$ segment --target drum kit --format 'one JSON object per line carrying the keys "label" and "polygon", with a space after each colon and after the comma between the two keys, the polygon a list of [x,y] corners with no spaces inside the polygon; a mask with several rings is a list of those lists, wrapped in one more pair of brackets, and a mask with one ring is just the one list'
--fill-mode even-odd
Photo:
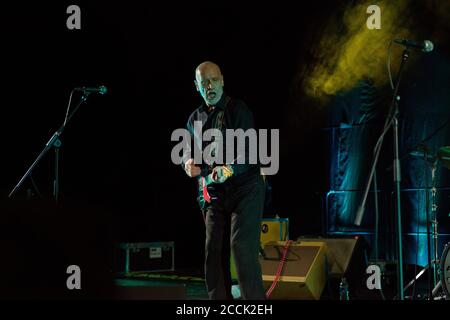
{"label": "drum kit", "polygon": [[[418,151],[411,152],[410,155],[416,157],[421,158],[430,163],[432,184],[431,187],[431,202],[429,207],[427,204],[427,222],[428,254],[428,264],[404,289],[405,292],[428,268],[431,278],[431,282],[433,289],[431,293],[431,299],[437,300],[442,299],[450,300],[450,242],[445,245],[441,256],[438,255],[438,239],[439,235],[438,230],[437,207],[436,195],[437,191],[436,184],[436,171],[439,165],[450,170],[450,146],[442,146],[436,154],[429,153],[427,147]],[[428,208],[432,208],[430,213]]]}

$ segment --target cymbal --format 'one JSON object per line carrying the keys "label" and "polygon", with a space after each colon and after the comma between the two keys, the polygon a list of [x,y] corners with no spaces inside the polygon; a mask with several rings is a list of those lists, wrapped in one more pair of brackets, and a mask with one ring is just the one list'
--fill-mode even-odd
{"label": "cymbal", "polygon": [[436,159],[437,158],[435,154],[427,153],[426,153],[422,151],[413,151],[409,153],[410,156],[422,159],[425,159],[431,162],[434,162]]}
{"label": "cymbal", "polygon": [[450,169],[450,146],[444,146],[440,148],[437,154],[438,159],[440,160],[443,166],[449,169]]}

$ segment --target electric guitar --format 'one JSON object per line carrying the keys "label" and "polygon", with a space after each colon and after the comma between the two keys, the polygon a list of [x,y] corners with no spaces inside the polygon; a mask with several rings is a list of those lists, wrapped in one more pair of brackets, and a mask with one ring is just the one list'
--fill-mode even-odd
{"label": "electric guitar", "polygon": [[[228,165],[224,166],[219,166],[214,168],[211,173],[206,176],[199,176],[197,180],[198,182],[198,197],[197,199],[201,208],[203,209],[216,198],[209,194],[208,187],[215,184],[220,184],[226,181],[229,177],[233,176],[234,172],[233,168]],[[215,168],[222,168],[218,169]]]}

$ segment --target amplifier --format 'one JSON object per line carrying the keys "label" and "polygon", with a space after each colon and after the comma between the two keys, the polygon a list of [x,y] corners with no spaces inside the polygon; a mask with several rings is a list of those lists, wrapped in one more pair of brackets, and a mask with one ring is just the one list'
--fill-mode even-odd
{"label": "amplifier", "polygon": [[[327,247],[324,242],[307,242],[297,243],[293,242],[289,247],[284,266],[279,279],[269,299],[303,299],[310,300],[312,299],[319,300],[327,280],[326,277],[327,272],[326,267],[326,255]],[[260,257],[260,261],[263,275],[263,279],[265,290],[269,289],[276,277],[278,267],[283,255],[285,241],[275,242],[267,243],[264,248],[264,256]]]}
{"label": "amplifier", "polygon": [[263,218],[261,225],[261,234],[260,241],[263,246],[267,243],[273,241],[283,241],[289,239],[289,218],[277,218]]}
{"label": "amplifier", "polygon": [[[327,245],[327,259],[329,276],[335,278],[339,278],[343,277],[349,267],[356,250],[356,246],[358,241],[358,237],[348,238],[303,238],[299,237],[301,238],[297,238],[297,243],[306,242],[325,242]],[[359,267],[364,268],[364,266],[362,265]]]}
{"label": "amplifier", "polygon": [[[277,217],[275,218],[263,218],[261,225],[260,242],[262,248],[265,244],[272,241],[281,241],[289,239],[289,218],[284,218]],[[237,275],[236,270],[233,253],[232,252],[231,257],[230,266],[231,276],[233,280],[237,280]]]}

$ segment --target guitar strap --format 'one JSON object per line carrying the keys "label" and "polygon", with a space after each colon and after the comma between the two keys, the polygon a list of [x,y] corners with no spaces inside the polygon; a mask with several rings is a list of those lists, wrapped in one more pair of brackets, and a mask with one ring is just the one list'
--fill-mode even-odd
{"label": "guitar strap", "polygon": [[221,131],[222,131],[224,124],[224,116],[225,112],[227,109],[228,105],[231,100],[231,98],[227,96],[225,98],[225,104],[224,102],[225,108],[224,106],[223,111],[219,111],[215,121],[213,124],[213,128],[217,129]]}
{"label": "guitar strap", "polygon": [[[228,105],[231,100],[231,98],[227,96],[224,98],[226,99],[225,104],[223,111],[219,111],[214,122],[213,121],[212,128],[213,128],[217,129],[222,132],[223,127],[224,127],[225,115]],[[208,203],[212,202],[211,201],[211,196],[210,196],[208,191],[206,182],[205,177],[203,177],[199,180],[199,184],[201,184],[202,193],[204,200]],[[214,166],[214,164],[210,164],[208,172],[212,172],[212,170]]]}

